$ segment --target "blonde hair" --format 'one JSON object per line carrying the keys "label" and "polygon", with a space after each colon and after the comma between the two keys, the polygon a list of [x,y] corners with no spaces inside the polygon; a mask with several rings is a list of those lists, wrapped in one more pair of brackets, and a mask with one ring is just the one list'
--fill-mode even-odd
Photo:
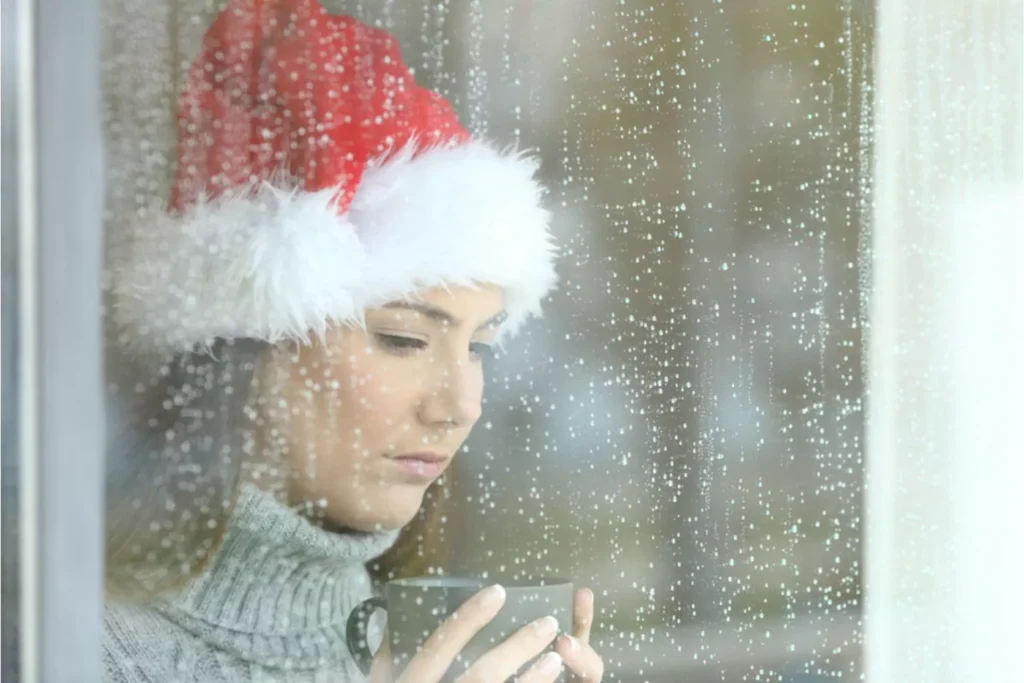
{"label": "blonde hair", "polygon": [[[168,360],[148,384],[136,387],[131,398],[113,397],[121,408],[123,428],[108,439],[105,590],[108,600],[144,602],[180,588],[199,576],[222,544],[237,501],[238,491],[252,469],[268,464],[253,446],[253,432],[247,415],[256,364],[269,345],[262,342],[246,340],[219,341],[206,351],[180,355]],[[448,543],[443,534],[442,520],[453,493],[454,473],[451,469],[427,489],[423,504],[413,520],[403,528],[393,548],[366,566],[376,585],[391,579],[426,574],[448,564]],[[280,478],[286,476],[284,467],[277,467]]]}

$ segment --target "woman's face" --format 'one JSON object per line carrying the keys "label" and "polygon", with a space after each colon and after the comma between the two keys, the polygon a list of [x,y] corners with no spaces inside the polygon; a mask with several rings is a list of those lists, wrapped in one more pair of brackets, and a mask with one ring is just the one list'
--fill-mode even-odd
{"label": "woman's face", "polygon": [[[446,469],[480,415],[484,381],[482,359],[489,354],[504,315],[502,289],[490,285],[478,288],[456,287],[423,291],[415,303],[399,301],[365,312],[366,330],[356,326],[342,326],[328,333],[325,342],[270,352],[258,371],[258,447],[286,463],[291,475],[290,494],[293,502],[303,502],[334,524],[365,531],[401,528],[413,519],[431,482]],[[400,456],[423,452],[444,458],[435,471]]]}

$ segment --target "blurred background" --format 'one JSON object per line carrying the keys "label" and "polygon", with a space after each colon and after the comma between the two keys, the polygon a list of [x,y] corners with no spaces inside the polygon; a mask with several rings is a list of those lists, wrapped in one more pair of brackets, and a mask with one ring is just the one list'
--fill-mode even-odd
{"label": "blurred background", "polygon": [[[443,558],[447,572],[528,571],[563,574],[596,591],[598,613],[592,641],[605,658],[611,681],[856,681],[861,674],[864,361],[869,254],[873,3],[764,0],[444,0],[425,2],[322,0],[327,6],[395,33],[420,83],[445,95],[474,133],[539,152],[561,253],[561,289],[547,305],[545,318],[519,337],[492,367],[483,418],[458,462],[456,510],[449,516]],[[174,101],[205,30],[224,4],[210,0],[106,0],[100,22],[108,239],[127,214],[166,196],[174,170]],[[108,358],[108,382],[125,382],[116,359]]]}

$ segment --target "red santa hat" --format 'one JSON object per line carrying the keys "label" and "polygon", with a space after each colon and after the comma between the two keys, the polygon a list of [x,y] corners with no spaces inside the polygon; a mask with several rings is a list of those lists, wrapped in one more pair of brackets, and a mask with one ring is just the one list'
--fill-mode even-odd
{"label": "red santa hat", "polygon": [[254,338],[269,341],[306,340],[336,323],[361,322],[364,309],[436,286],[496,284],[505,290],[506,334],[540,311],[540,302],[555,285],[554,250],[534,159],[475,140],[459,123],[449,104],[440,96],[416,85],[391,35],[344,16],[331,16],[314,0],[231,0],[207,33],[178,102],[177,170],[168,209],[137,222],[111,272],[114,318],[124,332],[123,343],[142,351],[179,352],[202,346],[217,338]]}

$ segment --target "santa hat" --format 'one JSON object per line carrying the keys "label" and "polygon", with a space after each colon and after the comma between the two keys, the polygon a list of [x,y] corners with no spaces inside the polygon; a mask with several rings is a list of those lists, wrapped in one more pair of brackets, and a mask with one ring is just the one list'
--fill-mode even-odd
{"label": "santa hat", "polygon": [[361,322],[364,309],[432,287],[490,283],[503,287],[508,316],[503,337],[540,310],[540,302],[556,283],[548,213],[541,205],[542,188],[534,178],[539,163],[525,155],[496,148],[469,135],[443,97],[416,85],[391,35],[343,16],[331,16],[314,0],[231,0],[207,33],[178,102],[177,172],[167,210],[137,220],[112,270],[112,302],[124,343],[140,351],[181,352],[224,338],[306,340],[336,323]]}

